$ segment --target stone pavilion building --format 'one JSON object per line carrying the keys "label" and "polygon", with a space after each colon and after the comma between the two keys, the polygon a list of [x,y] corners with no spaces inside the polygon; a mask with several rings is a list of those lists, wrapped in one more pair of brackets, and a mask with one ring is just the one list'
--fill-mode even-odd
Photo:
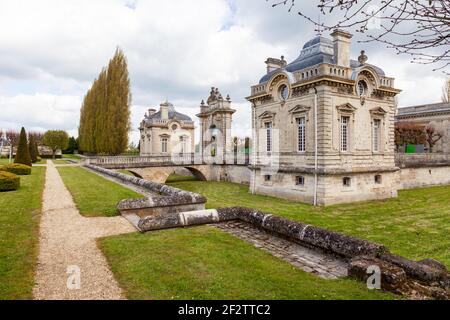
{"label": "stone pavilion building", "polygon": [[186,115],[176,111],[174,105],[168,102],[161,103],[158,113],[155,109],[149,109],[139,127],[140,133],[140,156],[170,156],[174,154],[182,154],[193,153],[195,149],[195,143],[194,134],[195,128],[194,123],[190,117]]}
{"label": "stone pavilion building", "polygon": [[252,105],[253,148],[252,173],[250,188],[253,193],[272,195],[289,199],[322,205],[393,197],[397,197],[397,169],[394,158],[394,119],[396,112],[395,96],[401,91],[394,87],[394,79],[386,75],[380,67],[367,63],[368,58],[363,50],[357,61],[350,58],[351,34],[337,29],[331,35],[332,39],[318,35],[304,45],[297,59],[289,63],[284,59],[268,58],[266,62],[267,71],[257,84],[251,87],[251,94],[247,99]]}

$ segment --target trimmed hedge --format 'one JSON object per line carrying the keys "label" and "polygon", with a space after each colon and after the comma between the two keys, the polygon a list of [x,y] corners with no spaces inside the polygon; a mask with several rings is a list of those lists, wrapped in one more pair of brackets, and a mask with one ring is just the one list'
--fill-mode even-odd
{"label": "trimmed hedge", "polygon": [[11,191],[19,189],[20,185],[20,177],[12,173],[4,171],[0,171],[0,192],[5,191]]}
{"label": "trimmed hedge", "polygon": [[0,167],[0,171],[4,171],[18,175],[30,175],[31,173],[31,167],[26,165],[15,163],[11,164],[9,164],[2,167]]}

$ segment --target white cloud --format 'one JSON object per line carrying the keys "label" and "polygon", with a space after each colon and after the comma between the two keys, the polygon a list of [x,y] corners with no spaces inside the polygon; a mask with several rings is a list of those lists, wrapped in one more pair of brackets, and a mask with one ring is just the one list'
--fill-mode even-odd
{"label": "white cloud", "polygon": [[[234,117],[234,134],[241,135],[250,134],[250,107],[243,98],[250,93],[250,86],[258,81],[265,71],[264,60],[269,56],[285,55],[288,62],[296,58],[303,44],[314,35],[313,28],[294,13],[289,14],[282,8],[272,9],[269,3],[259,0],[198,0],[194,1],[176,0],[159,1],[131,0],[39,0],[0,0],[0,127],[17,128],[23,125],[31,129],[63,128],[76,135],[82,97],[92,81],[113,54],[117,45],[123,48],[128,58],[133,97],[132,118],[133,127],[137,128],[145,110],[168,98],[183,112],[194,118],[201,100],[207,97],[211,86],[218,86],[224,94],[230,94],[237,112]],[[430,67],[412,66],[407,62],[407,57],[398,58],[395,53],[378,46],[356,44],[356,35],[352,52],[355,59],[361,49],[365,47],[371,63],[380,65],[388,75],[397,78],[397,86],[405,90],[400,97],[401,105],[439,101],[442,78],[439,73],[432,73]],[[315,9],[311,2],[307,8],[311,13]],[[138,136],[136,130],[132,135],[135,141]]]}
{"label": "white cloud", "polygon": [[22,94],[11,97],[4,97],[0,96],[0,108],[1,112],[0,123],[0,128],[9,128],[20,129],[21,124],[26,125],[28,130],[36,130],[38,131],[50,129],[61,129],[69,131],[72,135],[76,134],[76,130],[79,119],[78,111],[81,103],[80,96],[53,95],[37,93],[33,95],[24,95]]}

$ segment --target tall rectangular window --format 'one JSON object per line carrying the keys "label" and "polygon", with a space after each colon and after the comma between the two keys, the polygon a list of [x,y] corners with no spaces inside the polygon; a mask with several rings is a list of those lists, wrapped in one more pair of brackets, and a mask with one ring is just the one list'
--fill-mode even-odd
{"label": "tall rectangular window", "polygon": [[162,153],[167,153],[168,151],[168,138],[162,138],[161,141],[161,147]]}
{"label": "tall rectangular window", "polygon": [[266,124],[265,122],[266,136],[266,150],[267,152],[271,152],[272,150],[272,122],[267,122]]}
{"label": "tall rectangular window", "polygon": [[305,152],[306,148],[306,118],[304,117],[302,117],[297,119],[298,131],[298,151],[301,152]]}
{"label": "tall rectangular window", "polygon": [[187,145],[187,138],[183,136],[180,137],[181,152],[182,154],[186,153]]}
{"label": "tall rectangular window", "polygon": [[346,116],[342,116],[341,119],[341,151],[348,151],[349,143],[349,127],[350,117]]}
{"label": "tall rectangular window", "polygon": [[381,127],[381,120],[377,119],[376,119],[374,120],[373,121],[373,151],[377,152],[380,151],[380,145]]}

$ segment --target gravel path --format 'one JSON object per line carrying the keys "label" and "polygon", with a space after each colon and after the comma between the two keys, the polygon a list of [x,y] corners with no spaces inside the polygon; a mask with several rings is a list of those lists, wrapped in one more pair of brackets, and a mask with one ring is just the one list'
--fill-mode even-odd
{"label": "gravel path", "polygon": [[[52,160],[47,162],[46,180],[43,198],[43,210],[40,229],[40,248],[38,265],[36,275],[36,283],[33,291],[35,299],[45,300],[68,299],[92,300],[107,299],[124,299],[122,291],[114,278],[105,258],[96,243],[96,238],[126,233],[136,232],[129,222],[121,216],[104,218],[87,218],[80,215]],[[77,268],[80,272],[80,286],[77,290]]]}

